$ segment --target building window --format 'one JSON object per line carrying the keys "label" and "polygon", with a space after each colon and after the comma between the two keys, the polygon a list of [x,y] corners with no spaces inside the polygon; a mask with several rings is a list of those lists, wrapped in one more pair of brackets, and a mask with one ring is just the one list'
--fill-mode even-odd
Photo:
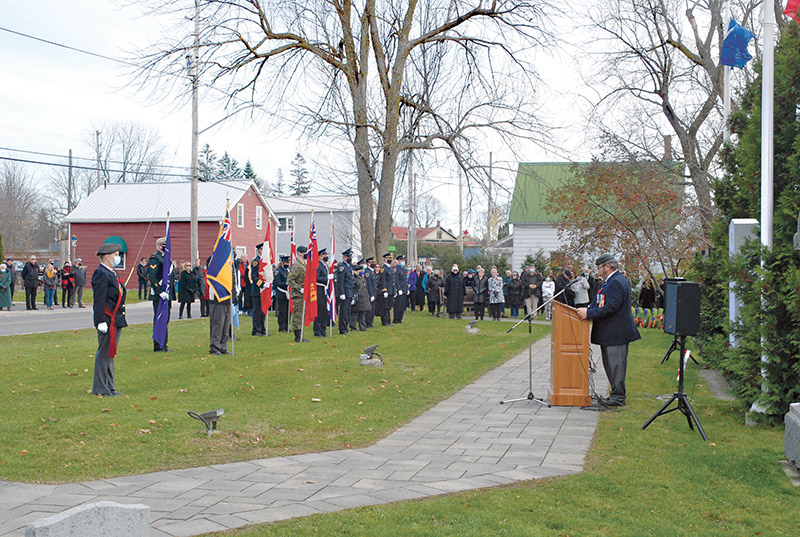
{"label": "building window", "polygon": [[437,239],[441,239],[443,238],[443,234],[441,230],[438,230],[437,233]]}
{"label": "building window", "polygon": [[236,246],[235,249],[237,258],[241,258],[245,256],[246,256],[246,247],[244,246]]}
{"label": "building window", "polygon": [[283,232],[287,232],[291,231],[294,224],[293,217],[284,217],[282,218],[278,218],[278,231]]}
{"label": "building window", "polygon": [[238,204],[237,207],[237,227],[242,228],[244,227],[244,205],[242,204]]}
{"label": "building window", "polygon": [[262,212],[263,208],[261,206],[257,206],[255,210],[256,218],[256,229],[262,229]]}

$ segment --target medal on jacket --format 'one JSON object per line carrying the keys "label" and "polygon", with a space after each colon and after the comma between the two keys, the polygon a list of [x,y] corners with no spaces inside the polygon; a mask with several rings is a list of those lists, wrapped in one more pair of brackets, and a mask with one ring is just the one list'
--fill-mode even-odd
{"label": "medal on jacket", "polygon": [[597,297],[597,306],[600,308],[604,307],[605,297],[604,293],[600,292],[598,292]]}

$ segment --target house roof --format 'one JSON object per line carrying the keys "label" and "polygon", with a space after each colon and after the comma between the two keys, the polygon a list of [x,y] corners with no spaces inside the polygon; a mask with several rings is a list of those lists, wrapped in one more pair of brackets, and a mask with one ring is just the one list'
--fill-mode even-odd
{"label": "house roof", "polygon": [[[86,198],[65,218],[68,223],[139,222],[150,222],[165,221],[169,212],[170,221],[191,221],[191,181],[176,182],[116,183],[109,183],[106,187],[97,189]],[[257,195],[271,216],[276,218],[267,201],[257,190],[252,181],[213,181],[211,182],[198,182],[198,221],[210,221],[219,222],[224,215],[226,199],[230,199],[230,207],[234,208],[244,195]]]}
{"label": "house roof", "polygon": [[565,184],[574,177],[573,166],[584,166],[589,163],[553,162],[549,163],[519,163],[514,191],[511,202],[508,223],[531,223],[535,222],[552,223],[556,222],[556,217],[545,212],[544,207],[547,201],[547,195],[549,191]]}
{"label": "house roof", "polygon": [[[416,228],[417,240],[420,241],[425,240],[426,237],[434,232],[434,231],[441,230],[453,239],[458,240],[456,236],[439,225],[439,226],[420,228]],[[392,226],[391,231],[397,240],[408,240],[408,227]]]}
{"label": "house roof", "polygon": [[337,212],[359,212],[359,203],[358,196],[338,195],[331,195],[329,196],[302,196],[268,197],[266,198],[270,206],[275,213],[288,214],[306,213],[312,210],[326,212],[330,211]]}

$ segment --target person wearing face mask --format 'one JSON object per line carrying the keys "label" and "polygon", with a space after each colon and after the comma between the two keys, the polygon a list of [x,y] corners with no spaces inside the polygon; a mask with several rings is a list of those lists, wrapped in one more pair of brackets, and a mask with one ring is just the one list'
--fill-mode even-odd
{"label": "person wearing face mask", "polygon": [[377,276],[376,272],[377,268],[374,257],[369,257],[364,261],[367,265],[364,271],[364,278],[370,304],[370,308],[366,311],[365,318],[366,328],[372,328],[376,311],[377,281]]}
{"label": "person wearing face mask", "polygon": [[408,277],[405,266],[406,266],[404,254],[400,254],[396,257],[397,261],[397,266],[395,270],[395,286],[397,295],[394,302],[394,311],[393,324],[401,324],[407,304],[409,290]]}
{"label": "person wearing face mask", "polygon": [[289,329],[289,296],[287,283],[289,272],[290,255],[279,255],[280,262],[274,273],[274,278],[273,282],[275,289],[275,305],[278,327],[278,332],[288,333]]}
{"label": "person wearing face mask", "polygon": [[287,285],[291,287],[291,298],[294,310],[292,317],[291,323],[295,338],[294,342],[308,342],[310,341],[302,337],[302,325],[304,321],[304,301],[303,297],[307,254],[307,247],[300,245],[297,248],[297,256],[295,262],[292,266],[287,281]]}
{"label": "person wearing face mask", "polygon": [[323,248],[318,251],[320,262],[317,267],[316,281],[317,289],[317,314],[313,323],[314,333],[315,337],[327,337],[327,328],[330,323],[330,316],[328,311],[327,298],[327,288],[329,280],[333,279],[334,275],[330,273],[328,264],[329,256],[326,248]]}
{"label": "person wearing face mask", "polygon": [[396,291],[395,280],[395,272],[394,263],[390,252],[383,255],[384,261],[377,276],[377,283],[376,312],[381,316],[381,322],[383,326],[388,326],[392,325],[391,318]]}
{"label": "person wearing face mask", "polygon": [[0,311],[4,308],[8,311],[10,311],[12,302],[11,283],[12,281],[10,272],[7,268],[7,264],[0,264]]}
{"label": "person wearing face mask", "polygon": [[336,270],[335,291],[338,296],[337,305],[337,313],[339,317],[339,335],[349,334],[351,318],[351,308],[354,297],[354,278],[352,268],[352,249],[350,248],[342,252],[342,261]]}
{"label": "person wearing face mask", "polygon": [[519,278],[519,275],[515,270],[511,275],[506,287],[507,294],[506,301],[510,309],[510,316],[516,319],[519,315],[519,309],[522,304],[523,286]]}
{"label": "person wearing face mask", "polygon": [[428,306],[430,314],[433,316],[440,317],[442,303],[440,299],[440,293],[444,284],[439,271],[435,269],[428,278],[426,283]]}
{"label": "person wearing face mask", "polygon": [[97,253],[101,265],[94,271],[91,281],[94,299],[93,312],[93,323],[97,330],[98,348],[95,359],[94,376],[92,394],[106,397],[124,395],[116,391],[115,382],[114,360],[123,327],[127,326],[125,315],[125,304],[126,290],[114,267],[120,263],[119,245],[108,243],[101,245]]}
{"label": "person wearing face mask", "polygon": [[26,310],[37,310],[36,303],[37,290],[39,286],[39,268],[36,262],[36,257],[32,255],[29,261],[24,266],[22,272],[22,277],[24,284],[26,296]]}
{"label": "person wearing face mask", "polygon": [[445,279],[444,284],[444,295],[446,302],[446,309],[450,319],[460,319],[463,312],[464,297],[466,293],[466,287],[464,279],[460,273],[458,265],[453,265],[451,272]]}
{"label": "person wearing face mask", "polygon": [[361,259],[356,265],[354,271],[354,297],[355,301],[351,309],[352,315],[356,321],[351,326],[351,330],[367,331],[366,313],[371,309],[369,292],[365,280],[365,267],[364,269],[365,260]]}
{"label": "person wearing face mask", "polygon": [[84,308],[83,301],[82,303],[84,288],[87,282],[86,273],[86,268],[83,264],[81,258],[77,258],[75,262],[74,271],[74,277],[75,291],[72,296],[70,306],[74,306],[76,299],[79,308]]}
{"label": "person wearing face mask", "polygon": [[[147,273],[149,282],[151,287],[150,295],[153,305],[154,316],[153,320],[155,324],[159,301],[161,299],[169,301],[175,300],[174,270],[170,271],[168,282],[163,282],[163,274],[164,254],[166,246],[166,237],[161,237],[156,242],[157,250],[149,257]],[[168,337],[168,326],[171,307],[171,301],[167,304],[167,323],[163,348],[158,342],[154,340],[154,352],[167,352],[170,350],[167,345]]]}
{"label": "person wearing face mask", "polygon": [[191,320],[191,307],[194,300],[197,287],[196,277],[189,262],[184,262],[182,268],[180,275],[178,296],[180,305],[179,310],[179,320],[183,318],[184,309],[186,310],[187,318]]}

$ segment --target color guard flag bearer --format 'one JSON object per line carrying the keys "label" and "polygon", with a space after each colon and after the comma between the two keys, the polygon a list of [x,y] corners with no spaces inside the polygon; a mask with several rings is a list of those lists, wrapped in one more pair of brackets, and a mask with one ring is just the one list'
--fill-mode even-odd
{"label": "color guard flag bearer", "polygon": [[170,309],[171,277],[172,268],[171,253],[170,223],[168,217],[166,225],[167,230],[165,248],[163,254],[163,261],[161,279],[161,286],[162,292],[157,306],[156,315],[153,326],[153,340],[158,344],[161,349],[165,349],[166,343]]}

